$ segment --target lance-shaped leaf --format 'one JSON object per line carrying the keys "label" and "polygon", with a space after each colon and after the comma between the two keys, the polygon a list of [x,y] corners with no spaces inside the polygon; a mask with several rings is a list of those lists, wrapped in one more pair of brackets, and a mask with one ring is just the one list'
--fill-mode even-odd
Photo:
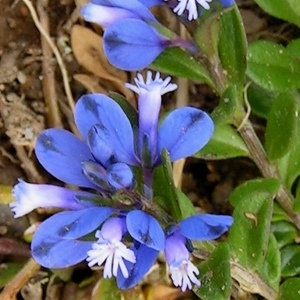
{"label": "lance-shaped leaf", "polygon": [[227,79],[229,83],[234,84],[243,84],[245,76],[246,68],[246,37],[244,28],[241,16],[238,9],[235,4],[231,9],[225,11],[221,13],[220,20],[221,29],[220,33],[219,50],[219,55],[222,66],[226,70],[227,74]]}
{"label": "lance-shaped leaf", "polygon": [[135,240],[148,247],[157,250],[161,250],[164,248],[165,240],[165,236],[163,231],[160,225],[156,219],[142,211],[138,210],[135,210],[128,213],[126,219],[126,223],[128,231]]}
{"label": "lance-shaped leaf", "polygon": [[172,167],[169,155],[166,149],[163,149],[161,154],[162,160],[162,165],[154,169],[153,184],[153,190],[155,201],[159,203],[159,205],[165,209],[165,211],[169,212],[176,222],[178,222],[187,215],[182,215],[182,211],[185,209],[182,206],[184,201],[180,201],[180,195],[177,191],[174,183],[172,171]]}

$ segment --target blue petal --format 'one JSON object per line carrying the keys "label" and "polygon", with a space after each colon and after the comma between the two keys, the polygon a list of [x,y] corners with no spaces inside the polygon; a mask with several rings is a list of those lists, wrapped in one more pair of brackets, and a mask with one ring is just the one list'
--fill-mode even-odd
{"label": "blue petal", "polygon": [[109,183],[113,188],[117,190],[122,189],[131,189],[133,186],[134,181],[134,177],[132,172],[129,166],[123,163],[115,163],[110,166],[107,170],[107,179]]}
{"label": "blue petal", "polygon": [[196,215],[188,218],[181,221],[179,225],[179,230],[182,235],[189,239],[194,240],[210,240],[215,239],[219,237],[229,229],[233,222],[233,218],[230,216],[224,215],[202,214],[200,215]]}
{"label": "blue petal", "polygon": [[101,139],[101,135],[103,135],[102,128],[100,125],[95,125],[90,130],[89,129],[87,142],[94,156],[102,165],[106,167],[113,163],[117,161],[116,157],[115,156],[115,148],[113,145],[113,141],[108,139],[109,138],[102,137]]}
{"label": "blue petal", "polygon": [[52,216],[43,222],[38,228],[34,235],[35,243],[35,247],[42,243],[45,238],[50,237],[56,239],[76,239],[81,237],[95,230],[111,215],[114,210],[108,207],[92,207],[90,208],[84,209],[77,211],[70,211],[60,212]]}
{"label": "blue petal", "polygon": [[136,256],[136,263],[134,264],[124,260],[126,266],[129,271],[129,278],[124,278],[119,268],[118,272],[117,279],[117,284],[120,289],[128,289],[134,286],[139,283],[139,282],[148,271],[155,262],[158,255],[159,251],[149,248],[146,246],[141,244],[138,248],[131,248],[134,252]]}
{"label": "blue petal", "polygon": [[234,0],[218,0],[224,7],[228,7],[233,5],[235,2]]}
{"label": "blue petal", "polygon": [[88,187],[92,188],[96,187],[83,175],[81,161],[94,160],[89,148],[86,144],[71,133],[62,129],[49,129],[42,132],[38,137],[36,142],[35,151],[37,157],[39,161],[47,171],[60,180],[70,184],[82,187]]}
{"label": "blue petal", "polygon": [[164,1],[162,0],[137,0],[146,6],[149,7],[153,6],[158,5],[164,4]]}
{"label": "blue petal", "polygon": [[171,160],[172,161],[189,156],[195,153],[205,146],[212,136],[214,129],[214,125],[212,119],[204,112],[199,109],[188,107],[181,107],[170,113],[164,121],[159,130],[159,147],[160,153],[165,148],[169,151]]}
{"label": "blue petal", "polygon": [[157,250],[163,250],[165,243],[165,236],[163,231],[160,225],[156,219],[142,211],[136,210],[128,213],[126,220],[127,228],[129,233],[134,239],[150,248]]}
{"label": "blue petal", "polygon": [[82,165],[84,174],[89,178],[91,182],[92,182],[97,186],[99,187],[102,192],[110,192],[110,186],[107,181],[107,176],[106,169],[105,169],[99,164],[92,162],[87,161],[89,162],[83,162]]}
{"label": "blue petal", "polygon": [[156,20],[151,12],[147,7],[151,2],[157,2],[157,0],[150,0],[152,1],[147,0],[145,4],[141,1],[133,0],[129,1],[119,0],[92,0],[91,2],[95,4],[111,7],[124,9],[134,14],[139,18],[144,20],[147,21],[155,22]]}
{"label": "blue petal", "polygon": [[[134,140],[132,127],[126,115],[118,104],[110,98],[102,94],[83,95],[76,104],[74,116],[75,116],[75,121],[80,132],[85,139],[88,139],[93,151],[96,157],[101,158],[100,146],[103,144],[112,145],[117,160],[129,164],[138,164],[134,151]],[[107,153],[106,150],[102,160],[107,160]],[[94,126],[94,132],[89,130]],[[98,145],[97,139],[101,140]],[[90,136],[87,135],[91,132]]]}
{"label": "blue petal", "polygon": [[41,265],[47,268],[66,268],[70,266],[74,265],[86,259],[87,257],[87,253],[91,248],[92,242],[73,240],[64,240],[52,238],[47,237],[42,240],[36,240],[34,235],[31,247],[32,253],[33,258]]}
{"label": "blue petal", "polygon": [[143,21],[136,19],[123,19],[109,26],[105,31],[103,36],[104,42],[104,51],[110,63],[120,69],[134,71],[142,69],[150,65],[155,59],[169,44],[167,39],[159,34],[156,30]]}
{"label": "blue petal", "polygon": [[81,13],[85,21],[92,22],[98,24],[98,25],[106,27],[121,19],[128,18],[139,18],[135,14],[125,9],[100,5],[95,4],[91,3],[90,2],[81,9]]}

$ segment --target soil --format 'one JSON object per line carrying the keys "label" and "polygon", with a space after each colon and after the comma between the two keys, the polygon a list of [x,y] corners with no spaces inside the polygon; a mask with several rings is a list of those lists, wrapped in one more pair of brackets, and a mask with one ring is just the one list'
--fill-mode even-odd
{"label": "soil", "polygon": [[[0,289],[1,287],[1,268],[13,262],[22,264],[30,258],[29,247],[25,240],[30,235],[31,225],[47,216],[50,211],[40,210],[20,219],[14,219],[6,204],[12,200],[10,190],[20,177],[31,183],[48,183],[61,184],[42,169],[34,155],[34,145],[37,134],[45,128],[54,127],[66,128],[77,134],[72,115],[72,109],[76,99],[86,92],[103,92],[114,91],[122,94],[135,106],[134,94],[124,88],[124,84],[136,75],[117,70],[108,64],[100,46],[102,29],[84,22],[80,17],[78,8],[88,1],[82,0],[37,0],[32,2],[41,24],[47,35],[51,38],[60,56],[55,56],[49,43],[34,23],[32,13],[23,0],[0,0],[0,175]],[[228,199],[232,190],[246,180],[260,176],[259,172],[250,159],[238,158],[219,161],[205,161],[191,158],[186,161],[182,181],[182,189],[199,209],[212,213],[232,213]],[[47,269],[36,272],[30,283],[22,287],[22,293],[18,293],[18,299],[75,299],[75,294],[78,299],[90,299],[91,285],[89,281],[84,282],[92,273],[81,264],[74,272],[64,274],[60,272],[60,278],[67,278],[65,283],[61,280],[53,281],[53,277],[48,277]],[[293,26],[270,17],[265,13],[251,0],[237,1],[241,9],[249,41],[265,38],[285,43],[298,32]],[[205,86],[190,83],[188,87],[189,104],[211,112],[218,102],[216,95]],[[176,289],[169,288],[165,285],[156,285],[153,299],[171,299],[179,299],[184,296]],[[176,106],[176,95],[171,93],[164,100],[164,108],[169,109]],[[253,120],[263,136],[264,121],[253,117]],[[192,295],[188,293],[184,295],[192,300]],[[143,289],[145,294],[149,293],[148,289]],[[58,63],[61,58],[62,64]]]}

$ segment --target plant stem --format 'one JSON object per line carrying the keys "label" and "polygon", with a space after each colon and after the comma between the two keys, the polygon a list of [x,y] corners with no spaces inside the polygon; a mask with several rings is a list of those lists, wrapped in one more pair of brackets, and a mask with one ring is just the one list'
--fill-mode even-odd
{"label": "plant stem", "polygon": [[285,211],[300,231],[300,216],[293,211],[293,197],[291,194],[281,182],[281,178],[277,171],[276,167],[269,161],[264,149],[253,128],[251,123],[247,120],[244,125],[240,128],[239,132],[247,146],[253,160],[261,172],[264,177],[270,178],[274,178],[278,179],[280,183],[280,187],[276,197],[277,200],[280,205]]}

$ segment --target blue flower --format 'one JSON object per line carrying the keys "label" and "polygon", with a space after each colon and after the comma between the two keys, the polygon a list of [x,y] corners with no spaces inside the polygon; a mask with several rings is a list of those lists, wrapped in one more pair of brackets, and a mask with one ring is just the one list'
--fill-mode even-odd
{"label": "blue flower", "polygon": [[201,214],[190,217],[183,220],[169,231],[166,238],[164,251],[166,260],[169,266],[171,277],[175,286],[180,286],[183,292],[187,289],[192,289],[192,283],[200,288],[201,282],[195,275],[199,275],[199,271],[196,267],[190,260],[190,250],[186,246],[190,240],[211,240],[219,237],[230,228],[233,222],[233,218],[231,216],[221,215]]}
{"label": "blue flower", "polygon": [[18,200],[9,204],[10,207],[13,212],[15,217],[20,217],[32,211],[37,208],[41,207],[45,208],[49,207],[53,207],[72,210],[79,210],[88,207],[93,206],[93,202],[81,200],[84,199],[89,199],[93,194],[87,192],[79,191],[75,191],[65,188],[51,185],[43,184],[31,184],[19,179],[19,183],[15,185],[12,191],[13,196]]}

